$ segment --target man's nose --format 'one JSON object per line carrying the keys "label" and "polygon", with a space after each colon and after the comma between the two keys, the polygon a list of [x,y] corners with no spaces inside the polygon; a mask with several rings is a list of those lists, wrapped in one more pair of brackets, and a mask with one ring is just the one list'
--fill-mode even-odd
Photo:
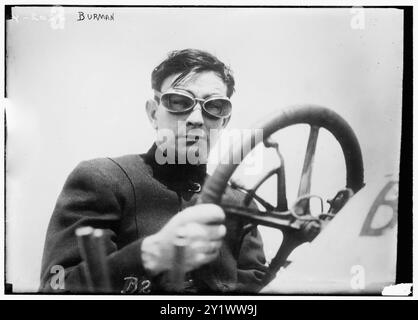
{"label": "man's nose", "polygon": [[189,115],[186,120],[186,124],[197,126],[202,126],[204,122],[203,116],[202,113],[202,108],[200,104],[198,102],[192,111]]}

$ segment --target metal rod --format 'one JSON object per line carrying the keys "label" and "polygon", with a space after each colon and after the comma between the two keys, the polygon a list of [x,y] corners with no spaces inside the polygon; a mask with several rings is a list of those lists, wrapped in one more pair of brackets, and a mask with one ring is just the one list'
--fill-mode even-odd
{"label": "metal rod", "polygon": [[89,292],[110,292],[111,290],[110,280],[106,257],[106,251],[104,241],[104,234],[103,230],[93,228],[88,226],[79,228],[76,231],[80,253],[82,258],[86,264],[86,276],[87,288]]}
{"label": "metal rod", "polygon": [[94,292],[94,285],[93,283],[91,271],[92,271],[91,267],[89,263],[89,251],[91,235],[93,234],[94,229],[91,227],[86,226],[88,227],[83,227],[76,229],[75,233],[78,241],[78,245],[81,257],[86,263],[85,273],[86,277],[87,289],[90,292]]}
{"label": "metal rod", "polygon": [[95,271],[96,278],[94,282],[98,284],[98,291],[103,292],[111,292],[111,284],[106,255],[105,238],[104,231],[100,229],[95,229],[92,236],[92,239],[94,243],[93,247],[96,248],[96,251],[98,267]]}
{"label": "metal rod", "polygon": [[178,237],[174,244],[174,257],[172,267],[169,271],[169,277],[170,289],[175,292],[180,292],[184,290],[185,284],[185,276],[186,272],[185,263],[185,258],[187,242],[184,238]]}

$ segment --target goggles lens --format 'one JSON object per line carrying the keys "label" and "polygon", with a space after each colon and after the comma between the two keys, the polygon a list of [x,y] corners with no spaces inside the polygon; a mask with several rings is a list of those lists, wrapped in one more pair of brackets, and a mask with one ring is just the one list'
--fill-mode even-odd
{"label": "goggles lens", "polygon": [[197,99],[190,96],[178,93],[166,93],[161,96],[161,101],[165,108],[167,108],[170,112],[175,113],[186,113],[192,111],[195,106],[198,102],[202,102],[202,109],[208,114],[214,117],[218,118],[222,118],[227,117],[231,114],[232,108],[231,101],[227,98],[217,97],[213,97],[205,100],[201,99]]}

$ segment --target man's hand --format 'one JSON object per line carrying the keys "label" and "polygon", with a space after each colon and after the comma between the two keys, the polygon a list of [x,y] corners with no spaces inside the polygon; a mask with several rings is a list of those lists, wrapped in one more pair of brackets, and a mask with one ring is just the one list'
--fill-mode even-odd
{"label": "man's hand", "polygon": [[145,269],[153,275],[156,275],[171,268],[173,264],[175,243],[180,239],[186,245],[184,259],[185,272],[193,270],[215,259],[219,253],[223,238],[226,233],[226,228],[223,224],[225,217],[223,210],[219,206],[212,204],[201,204],[185,209],[177,214],[157,233],[144,239],[141,248],[141,256]]}

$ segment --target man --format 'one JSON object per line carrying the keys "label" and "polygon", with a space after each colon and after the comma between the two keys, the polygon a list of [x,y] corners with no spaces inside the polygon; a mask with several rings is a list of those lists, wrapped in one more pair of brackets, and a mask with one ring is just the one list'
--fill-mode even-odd
{"label": "man", "polygon": [[[217,132],[226,126],[231,116],[232,105],[229,99],[234,91],[234,79],[229,68],[214,56],[204,51],[187,49],[173,52],[152,72],[152,86],[155,98],[146,101],[146,112],[157,133],[156,142],[146,154],[93,160],[82,162],[69,176],[59,197],[48,228],[42,265],[41,290],[48,292],[86,292],[86,266],[80,257],[75,230],[84,225],[105,230],[106,264],[110,273],[112,292],[139,293],[150,293],[167,292],[172,289],[168,275],[173,268],[175,257],[175,244],[180,240],[185,244],[182,259],[183,270],[185,274],[184,292],[192,293],[241,292],[258,292],[266,268],[261,239],[256,227],[245,236],[241,246],[240,240],[243,236],[243,223],[227,218],[220,207],[212,204],[195,204],[206,175],[207,150],[216,142]],[[242,202],[244,196],[238,191],[227,189],[223,201],[238,204]],[[54,286],[51,281],[57,266],[62,267],[65,275],[63,286]]]}

